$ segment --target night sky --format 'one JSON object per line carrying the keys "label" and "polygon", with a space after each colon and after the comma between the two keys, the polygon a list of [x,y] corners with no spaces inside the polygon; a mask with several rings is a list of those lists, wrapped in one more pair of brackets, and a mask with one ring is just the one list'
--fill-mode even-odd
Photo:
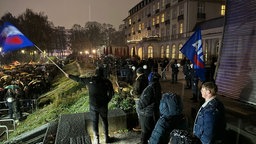
{"label": "night sky", "polygon": [[112,24],[118,30],[119,24],[123,24],[123,20],[128,16],[128,11],[135,5],[142,0],[0,0],[0,17],[2,17],[5,13],[10,12],[13,16],[17,16],[25,12],[26,9],[28,8],[33,10],[33,12],[42,12],[48,16],[48,20],[53,22],[55,26],[63,26],[67,28],[71,28],[74,24],[78,24],[82,26],[89,21],[96,21],[102,23]]}

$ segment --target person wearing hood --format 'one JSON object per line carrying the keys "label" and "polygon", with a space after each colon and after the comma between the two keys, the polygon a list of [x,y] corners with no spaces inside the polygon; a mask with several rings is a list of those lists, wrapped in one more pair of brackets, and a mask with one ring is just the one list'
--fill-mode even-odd
{"label": "person wearing hood", "polygon": [[160,102],[159,111],[160,109],[160,117],[157,122],[149,140],[149,144],[166,144],[169,142],[170,136],[170,132],[175,129],[186,129],[187,127],[187,122],[184,114],[183,113],[183,105],[182,100],[180,96],[174,93],[164,93]]}
{"label": "person wearing hood", "polygon": [[161,86],[159,80],[161,76],[157,73],[153,73],[149,79],[149,83],[142,93],[140,98],[138,102],[138,110],[139,118],[141,126],[142,131],[141,134],[141,143],[143,144],[147,144],[155,125],[155,124],[159,117],[159,107],[161,96]]}
{"label": "person wearing hood", "polygon": [[109,79],[105,78],[104,79],[104,75],[103,68],[99,67],[97,68],[96,69],[96,75],[91,77],[85,77],[81,78],[81,77],[68,74],[64,75],[68,78],[85,85],[88,87],[89,95],[89,99],[90,111],[92,118],[93,125],[94,143],[99,144],[99,129],[98,125],[99,121],[99,116],[100,116],[103,122],[103,127],[105,138],[105,142],[108,143],[110,142],[110,138],[108,132],[108,104],[112,98],[114,94],[113,86],[111,81]]}

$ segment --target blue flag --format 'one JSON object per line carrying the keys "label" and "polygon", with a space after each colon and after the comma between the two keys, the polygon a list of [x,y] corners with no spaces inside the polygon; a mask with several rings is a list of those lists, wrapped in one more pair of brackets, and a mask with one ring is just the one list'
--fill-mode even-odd
{"label": "blue flag", "polygon": [[197,76],[201,79],[200,80],[204,82],[205,80],[205,67],[203,54],[202,43],[201,33],[201,29],[198,27],[191,37],[189,39],[183,46],[180,50],[193,64],[193,66]]}
{"label": "blue flag", "polygon": [[7,53],[7,52],[16,50],[20,49],[24,47],[34,46],[34,44],[25,36],[14,26],[11,24],[7,22],[5,22],[3,26],[0,27],[0,47],[2,47],[2,49],[1,53]]}

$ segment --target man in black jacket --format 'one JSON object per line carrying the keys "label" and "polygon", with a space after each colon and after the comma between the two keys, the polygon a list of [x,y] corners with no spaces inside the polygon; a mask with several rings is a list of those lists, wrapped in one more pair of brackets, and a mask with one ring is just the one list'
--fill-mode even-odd
{"label": "man in black jacket", "polygon": [[84,84],[88,87],[89,92],[89,96],[90,112],[92,117],[93,125],[94,139],[94,143],[99,143],[99,130],[98,126],[99,120],[99,116],[100,116],[103,122],[103,126],[104,130],[105,138],[107,144],[110,140],[108,133],[108,104],[114,94],[113,86],[110,80],[105,78],[104,77],[103,69],[101,68],[97,68],[96,71],[96,76],[81,78],[77,76],[66,74],[66,78],[67,77],[77,82]]}

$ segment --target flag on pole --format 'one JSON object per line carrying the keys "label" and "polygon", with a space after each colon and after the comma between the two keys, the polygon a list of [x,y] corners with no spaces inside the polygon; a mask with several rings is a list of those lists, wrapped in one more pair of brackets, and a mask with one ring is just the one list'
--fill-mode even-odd
{"label": "flag on pole", "polygon": [[3,26],[0,27],[0,47],[2,47],[2,49],[1,53],[7,53],[7,52],[16,50],[20,49],[24,47],[34,46],[34,44],[23,34],[14,26],[8,22],[5,22]]}
{"label": "flag on pole", "polygon": [[193,64],[193,67],[196,73],[196,74],[200,79],[200,80],[204,82],[205,80],[205,67],[203,54],[202,43],[201,33],[201,29],[198,27],[191,37],[189,39],[183,46],[180,50]]}

